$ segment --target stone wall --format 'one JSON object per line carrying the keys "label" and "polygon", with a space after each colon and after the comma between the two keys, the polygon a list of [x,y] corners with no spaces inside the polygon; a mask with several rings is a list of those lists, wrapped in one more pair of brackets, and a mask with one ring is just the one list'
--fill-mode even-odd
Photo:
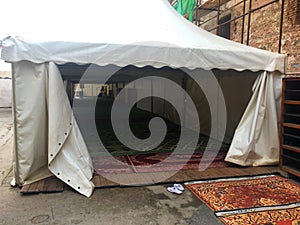
{"label": "stone wall", "polygon": [[[273,0],[252,0],[252,9],[256,9],[266,4],[271,3],[271,4],[251,13],[249,39],[249,45],[255,47],[275,52],[279,52],[280,28],[281,12],[282,0],[276,1],[272,4]],[[300,72],[300,26],[299,21],[296,21],[297,0],[285,0],[283,23],[282,45],[280,51],[282,53],[287,55],[287,65],[286,69],[288,73],[295,72]],[[230,39],[240,43],[243,41],[243,45],[247,43],[248,19],[248,15],[231,22],[230,28],[231,30]],[[232,19],[239,17],[243,14],[243,1],[239,0],[231,0],[221,6],[221,13],[220,17],[226,16],[230,13]],[[203,21],[208,20],[214,17],[215,18],[204,24],[201,27],[209,31],[217,25],[217,21],[216,12],[212,12],[200,18]],[[249,0],[246,0],[245,13],[249,12]],[[210,32],[216,33],[216,29]],[[243,20],[244,22],[244,31],[243,28]]]}
{"label": "stone wall", "polygon": [[283,28],[282,47],[282,53],[284,53],[288,55],[287,62],[288,65],[287,70],[290,72],[300,72],[300,24],[296,24],[296,20],[297,0],[286,0],[285,3],[285,8]]}

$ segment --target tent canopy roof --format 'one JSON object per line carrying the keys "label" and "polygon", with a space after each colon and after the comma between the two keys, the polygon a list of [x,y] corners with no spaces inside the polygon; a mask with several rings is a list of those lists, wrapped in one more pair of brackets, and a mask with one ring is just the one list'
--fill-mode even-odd
{"label": "tent canopy roof", "polygon": [[102,0],[98,1],[86,0],[83,5],[78,1],[72,3],[73,10],[64,10],[64,6],[58,8],[52,6],[46,11],[41,7],[31,21],[20,21],[26,27],[36,19],[42,21],[43,26],[37,27],[38,32],[34,32],[25,29],[22,35],[27,40],[17,37],[9,37],[3,40],[2,59],[11,62],[15,62],[25,60],[37,63],[41,63],[50,61],[60,64],[71,62],[79,64],[93,63],[102,66],[112,64],[123,67],[129,65],[141,67],[148,65],[158,68],[165,66],[180,68],[227,69],[260,71],[260,70],[284,72],[284,55],[277,54],[243,45],[217,36],[199,28],[185,19],[174,10],[167,0],[132,0],[128,1],[118,0],[112,1]]}

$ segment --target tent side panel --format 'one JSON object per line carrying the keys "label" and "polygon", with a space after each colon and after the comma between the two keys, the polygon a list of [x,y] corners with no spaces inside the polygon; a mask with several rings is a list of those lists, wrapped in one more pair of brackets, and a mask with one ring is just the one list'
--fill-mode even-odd
{"label": "tent side panel", "polygon": [[14,163],[16,181],[20,185],[28,184],[45,178],[54,174],[59,178],[84,195],[90,196],[93,190],[94,186],[91,181],[93,169],[90,157],[83,139],[73,115],[66,92],[64,88],[60,73],[55,65],[51,63],[37,64],[25,61],[22,61],[14,64],[14,74],[13,78],[14,90],[14,106],[15,128],[15,135],[16,141]]}
{"label": "tent side panel", "polygon": [[271,73],[267,72],[263,72],[257,80],[254,93],[240,122],[237,128],[230,148],[225,160],[234,163],[244,166],[260,166],[277,164],[279,159],[279,133],[278,128],[280,107],[281,95],[281,73],[277,72]]}
{"label": "tent side panel", "polygon": [[91,159],[85,143],[74,116],[58,67],[53,63],[49,63],[48,78],[47,88],[48,92],[48,103],[47,107],[49,112],[48,119],[49,134],[48,135],[48,160],[49,168],[53,174],[73,188],[82,194],[89,197],[93,193],[94,186],[91,181],[94,169],[93,168]]}
{"label": "tent side panel", "polygon": [[15,167],[15,177],[18,184],[22,185],[27,183],[31,183],[49,176],[51,175],[50,171],[47,168],[47,138],[48,134],[47,119],[47,107],[46,84],[47,64],[35,64],[26,61],[22,61],[13,64],[14,94],[14,104],[15,134],[16,141],[14,163]]}

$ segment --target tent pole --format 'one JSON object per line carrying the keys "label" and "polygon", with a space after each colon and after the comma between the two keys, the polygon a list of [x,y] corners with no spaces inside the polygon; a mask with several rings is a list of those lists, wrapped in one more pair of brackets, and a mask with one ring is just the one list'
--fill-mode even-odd
{"label": "tent pole", "polygon": [[151,78],[151,113],[155,112],[154,111],[154,104],[153,91],[154,93],[153,86],[153,81]]}
{"label": "tent pole", "polygon": [[246,45],[249,45],[250,33],[251,19],[252,5],[252,0],[249,0],[249,9],[248,20],[247,35]]}
{"label": "tent pole", "polygon": [[282,0],[281,14],[280,21],[280,27],[279,40],[278,53],[281,53],[282,41],[283,27],[284,11],[284,4],[285,4],[284,0]]}
{"label": "tent pole", "polygon": [[243,0],[243,12],[242,25],[241,40],[241,44],[243,44],[244,40],[244,36],[245,22],[245,16],[246,4],[246,0]]}
{"label": "tent pole", "polygon": [[196,13],[195,12],[196,16],[196,25],[199,26],[200,24],[198,16],[199,0],[196,1],[196,5],[195,9]]}
{"label": "tent pole", "polygon": [[74,91],[73,84],[70,80],[66,80],[66,90],[68,95],[69,101],[72,106],[73,103],[74,95]]}
{"label": "tent pole", "polygon": [[220,25],[219,27],[220,23],[220,8],[221,4],[220,0],[218,0],[218,4],[217,17],[217,27],[218,25],[217,31],[217,35],[219,35],[220,29]]}
{"label": "tent pole", "polygon": [[183,101],[184,99],[183,106],[183,117],[182,115],[183,119],[183,124],[185,128],[186,126],[186,117],[185,119],[186,115],[186,94],[187,96],[186,89],[186,80],[184,75],[182,75],[182,87],[184,91],[184,97]]}

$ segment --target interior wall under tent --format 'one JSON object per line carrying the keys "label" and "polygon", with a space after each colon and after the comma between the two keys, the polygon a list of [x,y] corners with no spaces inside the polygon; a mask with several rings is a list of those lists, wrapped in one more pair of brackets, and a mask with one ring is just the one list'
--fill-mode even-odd
{"label": "interior wall under tent", "polygon": [[[207,95],[210,95],[214,101],[218,102],[224,98],[226,107],[225,111],[226,115],[226,122],[218,118],[218,123],[223,123],[226,128],[224,139],[220,140],[230,144],[235,130],[244,112],[253,92],[253,86],[258,76],[261,72],[244,71],[240,72],[233,70],[219,70],[207,71],[199,69],[193,70],[193,74],[199,77],[203,85],[208,85],[207,76],[214,76],[220,88],[212,87],[209,89],[209,93],[204,93],[199,84],[188,75],[190,71],[186,70],[166,68],[160,69],[149,68],[136,68],[132,69],[126,68],[119,68],[120,70],[116,76],[118,76],[118,82],[127,84],[126,93],[131,92],[128,95],[139,97],[138,94],[143,95],[150,92],[151,95],[156,92],[163,96],[162,98],[148,98],[137,102],[136,107],[158,115],[180,126],[180,119],[177,111],[181,110],[184,117],[190,117],[191,121],[200,120],[201,133],[209,136],[211,129],[211,110],[208,104]],[[175,93],[170,83],[166,80],[154,83],[152,75],[166,78],[173,81],[185,91],[181,93]],[[198,116],[195,116],[185,104],[186,94],[191,97],[197,109]],[[167,94],[177,102],[180,108],[178,109],[167,103]],[[137,85],[134,80],[142,76],[147,77]],[[186,128],[195,129],[193,124],[185,124]],[[130,74],[130,79],[122,74]]]}
{"label": "interior wall under tent", "polygon": [[[220,101],[224,99],[226,109],[219,109],[226,115],[225,122],[223,115],[218,117],[216,122],[226,127],[226,131],[224,135],[218,135],[214,138],[222,137],[218,141],[227,143],[231,143],[234,132],[241,118],[252,95],[254,83],[261,71],[257,72],[253,72],[246,70],[241,72],[233,70],[220,70],[216,69],[209,71],[198,69],[193,70],[181,69],[174,69],[167,67],[161,68],[145,67],[141,68],[130,66],[124,68],[113,66],[102,67],[94,65],[78,65],[71,64],[59,66],[62,76],[65,81],[69,80],[75,83],[102,84],[106,82],[112,86],[110,97],[115,98],[124,87],[124,101],[127,102],[126,98],[138,98],[146,93],[152,96],[154,93],[158,93],[162,96],[161,98],[153,97],[145,98],[141,101],[137,101],[136,107],[155,114],[164,118],[180,126],[180,120],[177,110],[181,111],[182,115],[191,119],[184,121],[192,121],[199,120],[202,134],[210,136],[211,130],[211,117],[212,113],[207,99],[208,95],[219,105]],[[190,96],[197,109],[197,115],[193,114],[190,108],[185,106],[186,95]],[[201,88],[208,84],[212,76],[221,88],[213,87],[205,90],[210,92],[205,94]],[[169,79],[182,88],[184,92],[175,94]],[[181,108],[176,108],[167,102],[167,93]],[[168,79],[161,82],[154,82],[152,77],[162,77]],[[69,89],[69,98],[72,99],[77,89]],[[185,124],[185,127],[194,130],[194,123],[189,124]],[[200,79],[196,81],[188,75],[192,73]],[[108,74],[114,74],[108,80],[104,79]],[[138,83],[134,81],[142,77],[145,78]],[[86,104],[82,102],[88,100],[83,98],[80,104]],[[94,97],[98,97],[98,91]],[[217,117],[220,114],[216,113]]]}
{"label": "interior wall under tent", "polygon": [[[226,131],[223,140],[218,140],[227,143],[231,143],[235,130],[248,104],[253,93],[253,86],[256,80],[261,72],[242,71],[242,72],[237,71],[233,70],[213,70],[211,75],[216,77],[219,85],[220,85],[220,89],[212,88],[210,93],[204,93],[196,87],[199,86],[192,79],[188,79],[186,85],[186,90],[191,96],[198,110],[198,114],[201,122],[201,132],[206,135],[210,137],[211,125],[211,116],[215,114],[213,114],[207,106],[207,95],[211,95],[216,102],[217,105],[221,105],[220,102],[224,97],[225,105],[226,109],[219,109],[221,113],[226,112],[226,121],[223,121],[223,117],[218,116],[217,123],[221,124],[222,122],[226,127]],[[187,116],[192,116],[187,109]],[[199,76],[201,76],[201,70],[198,71]],[[191,123],[188,127],[194,127]],[[203,82],[205,83],[205,79]],[[214,115],[218,115],[218,113]],[[221,135],[217,135],[217,137]]]}

